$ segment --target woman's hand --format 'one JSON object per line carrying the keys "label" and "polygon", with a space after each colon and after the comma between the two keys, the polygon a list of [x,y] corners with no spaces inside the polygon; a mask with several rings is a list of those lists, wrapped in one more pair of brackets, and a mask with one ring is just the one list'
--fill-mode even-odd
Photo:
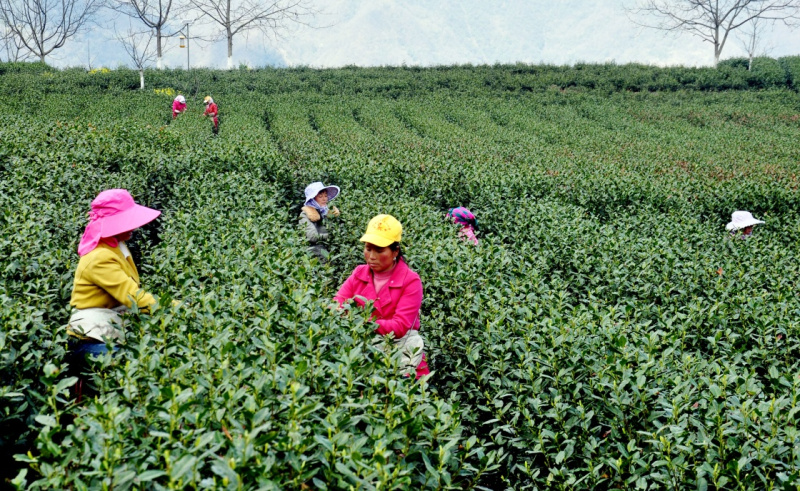
{"label": "woman's hand", "polygon": [[338,208],[335,206],[334,206],[330,208],[330,211],[331,215],[335,217],[339,217],[340,216],[340,212]]}

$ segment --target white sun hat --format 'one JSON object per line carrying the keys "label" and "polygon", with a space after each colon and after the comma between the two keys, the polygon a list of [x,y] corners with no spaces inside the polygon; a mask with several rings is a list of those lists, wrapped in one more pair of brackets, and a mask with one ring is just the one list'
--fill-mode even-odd
{"label": "white sun hat", "polygon": [[185,103],[186,102],[184,97],[183,95],[179,95],[174,99],[181,103]]}
{"label": "white sun hat", "polygon": [[313,199],[323,190],[328,190],[328,202],[332,201],[340,192],[340,188],[336,186],[326,186],[321,182],[313,182],[306,187],[304,192],[305,196],[305,203]]}
{"label": "white sun hat", "polygon": [[732,215],[731,222],[726,225],[726,230],[733,231],[760,224],[764,224],[764,221],[755,219],[751,213],[747,211],[735,211]]}

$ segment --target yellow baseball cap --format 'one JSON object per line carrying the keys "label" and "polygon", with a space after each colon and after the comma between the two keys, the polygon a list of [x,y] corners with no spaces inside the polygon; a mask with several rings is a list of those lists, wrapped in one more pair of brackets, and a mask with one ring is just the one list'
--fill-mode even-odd
{"label": "yellow baseball cap", "polygon": [[360,241],[373,244],[379,247],[386,247],[395,242],[401,242],[402,226],[396,218],[390,215],[381,214],[376,216],[370,220],[365,233],[360,239]]}

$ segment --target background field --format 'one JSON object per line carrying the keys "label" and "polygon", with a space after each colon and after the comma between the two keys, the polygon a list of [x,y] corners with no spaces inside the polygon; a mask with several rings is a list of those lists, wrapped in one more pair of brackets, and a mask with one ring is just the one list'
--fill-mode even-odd
{"label": "background field", "polygon": [[[54,71],[41,65],[0,65],[0,258],[0,443],[3,461],[17,459],[5,477],[23,487],[299,489],[524,488],[606,489],[721,488],[762,489],[800,486],[800,437],[796,425],[800,401],[800,304],[796,284],[800,271],[800,111],[798,58],[761,59],[750,73],[734,60],[715,70],[603,65],[220,71],[147,73],[149,88],[139,92],[137,72]],[[144,285],[168,304],[172,297],[186,304],[130,319],[127,345],[115,359],[99,362],[94,380],[101,392],[97,400],[76,407],[68,402],[64,329],[80,237],[92,197],[107,187],[127,187],[139,202],[163,210],[163,217],[137,234],[132,244]],[[371,331],[365,312],[332,313],[328,308],[333,293],[361,258],[359,238],[370,216],[390,212],[403,222],[406,256],[425,286],[422,326],[433,376],[427,385],[392,377],[389,358],[369,346]],[[317,179],[340,186],[341,219],[330,221],[332,262],[323,266],[308,257],[296,220],[304,185]],[[443,217],[449,207],[467,205],[480,219],[480,247],[464,244]],[[732,240],[723,228],[736,209],[747,209],[766,221],[748,241]],[[199,115],[206,93],[219,102],[222,123],[218,139]],[[187,96],[189,112],[168,125],[171,99],[179,92]]]}

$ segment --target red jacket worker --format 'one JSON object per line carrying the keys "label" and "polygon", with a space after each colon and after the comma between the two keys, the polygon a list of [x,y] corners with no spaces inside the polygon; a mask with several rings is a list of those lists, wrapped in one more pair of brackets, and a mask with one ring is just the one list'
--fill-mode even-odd
{"label": "red jacket worker", "polygon": [[218,133],[219,122],[218,115],[218,108],[211,96],[206,96],[204,99],[204,103],[206,107],[205,111],[202,116],[211,116],[213,121],[213,125],[212,130],[214,134]]}

